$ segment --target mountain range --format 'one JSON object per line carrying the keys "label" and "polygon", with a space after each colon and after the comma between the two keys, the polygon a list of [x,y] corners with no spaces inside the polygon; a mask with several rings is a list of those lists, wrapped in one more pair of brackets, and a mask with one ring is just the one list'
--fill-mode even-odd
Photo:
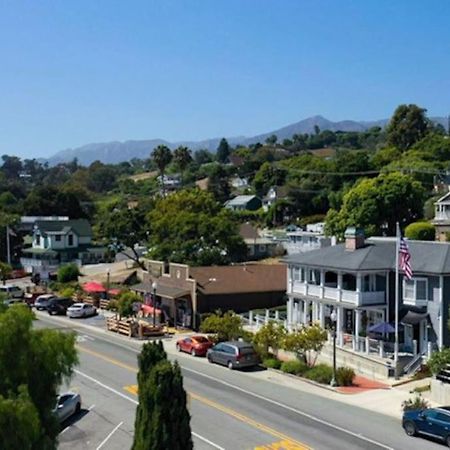
{"label": "mountain range", "polygon": [[[207,140],[170,142],[160,139],[117,141],[88,144],[80,147],[66,149],[58,152],[46,160],[51,165],[72,161],[75,157],[81,165],[88,165],[97,160],[106,163],[115,164],[135,158],[146,159],[156,146],[163,144],[173,149],[181,145],[186,146],[193,150],[206,149],[210,151],[216,151],[221,138],[212,138]],[[240,136],[226,137],[230,145],[241,144],[245,146],[259,142],[263,143],[267,137],[275,134],[280,142],[287,138],[291,138],[293,134],[313,133],[316,125],[322,130],[339,131],[364,131],[375,126],[383,127],[388,123],[388,119],[372,121],[362,121],[346,120],[335,122],[329,120],[321,116],[317,115],[266,133],[251,137]],[[447,117],[433,117],[432,121],[447,127]]]}

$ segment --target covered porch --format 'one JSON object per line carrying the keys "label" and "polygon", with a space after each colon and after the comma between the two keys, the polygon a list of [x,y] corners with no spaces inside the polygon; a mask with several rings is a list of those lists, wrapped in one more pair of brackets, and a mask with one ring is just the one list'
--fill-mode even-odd
{"label": "covered porch", "polygon": [[[193,324],[193,310],[190,291],[185,289],[166,285],[159,283],[143,282],[131,287],[132,290],[142,295],[144,305],[152,307],[149,311],[157,310],[156,322],[167,322],[170,326],[186,328],[192,328]],[[157,313],[161,310],[161,314]]]}

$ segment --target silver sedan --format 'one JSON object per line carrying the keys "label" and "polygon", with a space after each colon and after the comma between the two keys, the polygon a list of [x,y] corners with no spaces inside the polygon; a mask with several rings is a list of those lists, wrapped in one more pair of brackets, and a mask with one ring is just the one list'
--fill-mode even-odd
{"label": "silver sedan", "polygon": [[60,423],[75,414],[78,414],[81,410],[81,397],[78,393],[68,392],[67,393],[61,394],[58,398],[56,407],[54,411],[55,412]]}

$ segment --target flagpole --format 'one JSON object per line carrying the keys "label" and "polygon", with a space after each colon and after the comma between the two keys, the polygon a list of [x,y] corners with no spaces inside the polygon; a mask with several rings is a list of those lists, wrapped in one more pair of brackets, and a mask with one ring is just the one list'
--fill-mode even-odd
{"label": "flagpole", "polygon": [[399,377],[398,372],[399,334],[399,252],[400,230],[399,224],[397,221],[396,226],[396,248],[395,263],[396,267],[395,272],[395,336],[394,357],[394,361],[395,367],[394,370],[396,380]]}

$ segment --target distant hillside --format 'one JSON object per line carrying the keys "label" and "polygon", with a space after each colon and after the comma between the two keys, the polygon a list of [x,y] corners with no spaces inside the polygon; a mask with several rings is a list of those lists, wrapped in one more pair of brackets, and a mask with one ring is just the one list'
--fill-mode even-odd
{"label": "distant hillside", "polygon": [[[114,142],[88,144],[81,147],[59,151],[47,160],[51,166],[77,158],[80,164],[88,165],[97,160],[107,163],[117,163],[130,160],[134,158],[147,158],[153,149],[162,143],[172,149],[182,145],[187,146],[193,150],[204,149],[215,151],[219,143],[220,137],[199,141],[192,141],[170,142],[161,139],[141,140],[132,140],[123,142],[113,141]],[[389,119],[373,121],[357,121],[347,120],[334,122],[318,115],[300,121],[282,128],[252,137],[227,137],[228,142],[232,145],[248,145],[263,141],[274,133],[280,141],[286,138],[291,138],[293,134],[313,133],[316,125],[322,130],[341,131],[363,131],[375,126],[385,127]],[[447,127],[447,118],[441,117],[434,117],[433,121]]]}

